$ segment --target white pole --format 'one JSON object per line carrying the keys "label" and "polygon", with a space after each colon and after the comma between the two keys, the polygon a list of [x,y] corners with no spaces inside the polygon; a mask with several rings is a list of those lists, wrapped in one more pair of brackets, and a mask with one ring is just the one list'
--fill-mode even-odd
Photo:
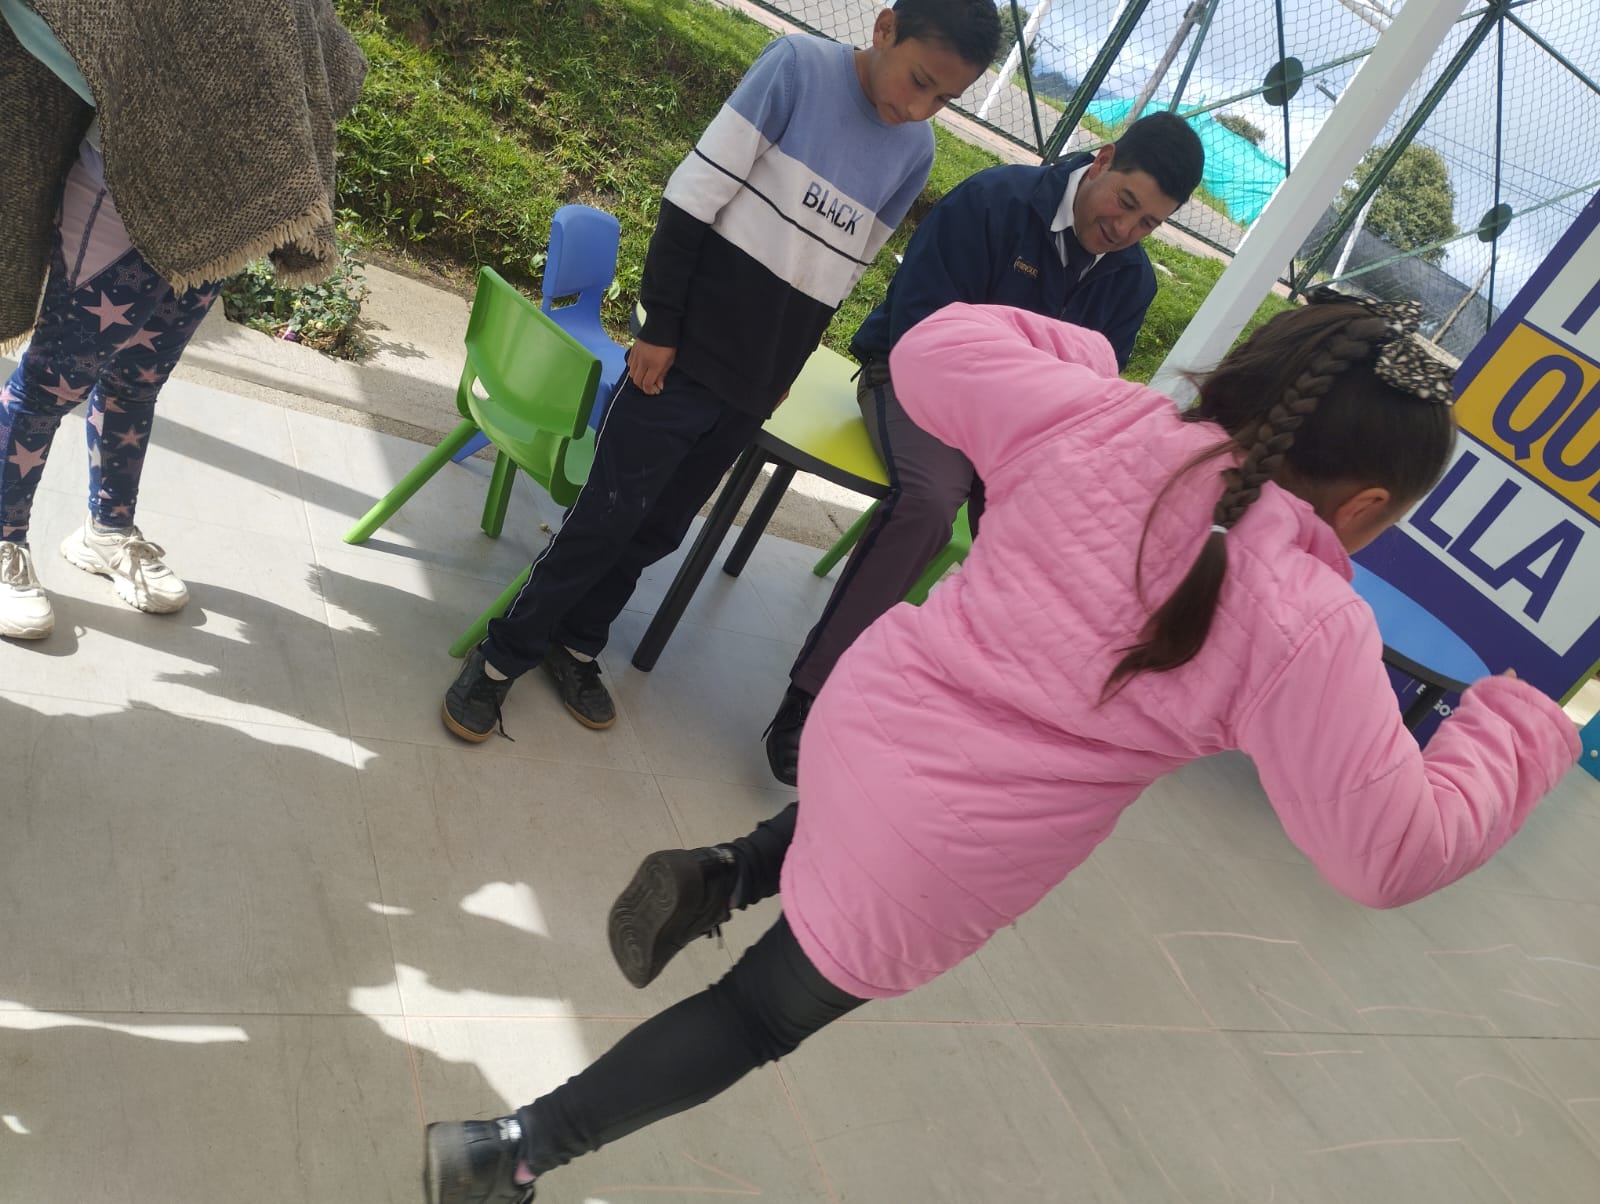
{"label": "white pole", "polygon": [[1053,4],[1053,0],[1040,0],[1025,24],[1020,38],[1014,45],[989,91],[976,113],[977,119],[986,120],[989,112],[998,95],[1007,85],[1019,65],[1023,48],[1031,44],[1043,19],[1047,15]]}
{"label": "white pole", "polygon": [[1235,256],[1153,378],[1151,384],[1186,405],[1195,395],[1179,369],[1209,367],[1223,356],[1361,158],[1370,147],[1466,7],[1467,0],[1413,0],[1402,7],[1323,124],[1300,163],[1283,182],[1242,241]]}
{"label": "white pole", "polygon": [[[1333,271],[1331,279],[1337,281],[1343,277],[1360,234],[1364,228],[1381,188],[1372,193],[1358,213]],[[1406,94],[1403,104],[1405,109],[1409,111],[1414,107],[1416,93],[1421,83],[1420,78],[1415,80]],[[1386,20],[1393,20],[1386,15]]]}
{"label": "white pole", "polygon": [[1365,0],[1340,0],[1341,5],[1382,33],[1394,18],[1394,14],[1388,7]]}
{"label": "white pole", "polygon": [[1343,276],[1359,236],[1364,227],[1373,204],[1377,198],[1376,190],[1367,200],[1359,212],[1350,230],[1344,246],[1333,270],[1332,279],[1337,280]]}

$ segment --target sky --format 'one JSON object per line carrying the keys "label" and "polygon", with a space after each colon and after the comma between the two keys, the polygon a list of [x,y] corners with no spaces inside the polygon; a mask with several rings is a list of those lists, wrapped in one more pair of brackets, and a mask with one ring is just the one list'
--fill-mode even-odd
{"label": "sky", "polygon": [[[1600,122],[1600,97],[1518,31],[1508,28],[1504,44],[1506,68],[1499,159],[1502,197],[1517,214],[1500,241],[1493,302],[1503,309],[1592,195],[1600,191],[1600,156],[1595,150]],[[1457,226],[1473,229],[1494,203],[1498,41],[1492,33],[1416,139],[1444,156],[1455,188]],[[1255,89],[1279,56],[1274,0],[1217,0],[1218,6],[1183,96],[1183,107],[1217,101]],[[1310,69],[1373,45],[1379,33],[1337,0],[1283,0],[1285,50]],[[1036,63],[1076,79],[1084,75],[1123,5],[1123,0],[1056,0],[1036,45]],[[1581,12],[1592,0],[1528,0],[1517,15],[1592,79],[1600,80],[1600,24]],[[1103,89],[1130,97],[1143,88],[1179,26],[1189,0],[1153,0]],[[1359,71],[1358,61],[1310,77],[1288,106],[1290,162],[1303,156],[1318,128]],[[1256,97],[1230,104],[1221,111],[1241,114],[1268,132],[1261,147],[1281,161],[1284,153],[1284,111]],[[1442,267],[1470,285],[1489,264],[1488,246],[1471,236],[1450,246]],[[1408,99],[1408,109],[1423,97],[1472,25],[1458,23]],[[1165,77],[1156,100],[1168,102],[1196,39],[1191,33]],[[1549,208],[1534,208],[1559,194],[1578,192]],[[1385,136],[1392,136],[1405,117],[1390,117]],[[1018,0],[1025,13],[1037,0]]]}

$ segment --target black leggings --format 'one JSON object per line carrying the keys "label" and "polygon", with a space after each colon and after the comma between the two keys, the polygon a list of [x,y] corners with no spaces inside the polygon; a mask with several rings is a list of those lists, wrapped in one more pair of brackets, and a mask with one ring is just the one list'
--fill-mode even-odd
{"label": "black leggings", "polygon": [[[792,1052],[804,1039],[865,1002],[831,985],[806,957],[782,916],[720,981],[639,1025],[592,1065],[560,1087],[517,1111],[523,1131],[522,1157],[536,1176],[649,1124],[699,1104],[724,1091],[754,1068]],[[731,845],[741,867],[741,906],[776,893],[783,854],[793,834],[794,805]]]}

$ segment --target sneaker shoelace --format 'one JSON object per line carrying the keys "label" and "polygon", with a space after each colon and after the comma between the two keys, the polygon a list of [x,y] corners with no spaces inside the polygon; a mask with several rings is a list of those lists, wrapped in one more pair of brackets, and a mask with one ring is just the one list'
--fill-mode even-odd
{"label": "sneaker shoelace", "polygon": [[483,687],[493,703],[495,719],[499,736],[515,743],[515,738],[510,736],[504,727],[501,706],[501,701],[505,693],[497,688],[501,684],[484,673],[480,679]]}
{"label": "sneaker shoelace", "polygon": [[163,561],[165,551],[163,547],[144,538],[135,526],[130,535],[112,550],[110,561],[112,569],[126,578],[138,590],[148,595],[152,593],[150,579],[173,575]]}
{"label": "sneaker shoelace", "polygon": [[498,733],[503,738],[515,743],[515,738],[510,736],[504,727],[500,704],[495,704],[495,717]]}
{"label": "sneaker shoelace", "polygon": [[765,740],[779,724],[799,723],[802,727],[807,720],[815,698],[797,693],[794,697],[786,699],[762,733],[760,739]]}
{"label": "sneaker shoelace", "polygon": [[[722,926],[731,919],[732,910],[731,903],[732,886],[730,886],[730,897],[726,899],[719,899],[714,911],[716,917],[710,930],[704,936],[715,940],[719,950],[725,950],[726,946]],[[713,846],[711,852],[718,866],[728,873],[734,876],[734,883],[737,884],[737,862],[732,852]]]}
{"label": "sneaker shoelace", "polygon": [[580,690],[586,692],[592,690],[600,685],[599,680],[601,671],[598,659],[584,660],[572,657],[576,667],[575,672]]}
{"label": "sneaker shoelace", "polygon": [[123,570],[131,577],[142,579],[146,566],[152,563],[164,569],[162,559],[165,554],[164,548],[146,539],[134,528],[133,533],[119,543],[112,555],[113,566]]}
{"label": "sneaker shoelace", "polygon": [[20,545],[7,541],[0,544],[0,584],[21,590],[39,588],[39,582],[33,571],[31,561],[24,549]]}

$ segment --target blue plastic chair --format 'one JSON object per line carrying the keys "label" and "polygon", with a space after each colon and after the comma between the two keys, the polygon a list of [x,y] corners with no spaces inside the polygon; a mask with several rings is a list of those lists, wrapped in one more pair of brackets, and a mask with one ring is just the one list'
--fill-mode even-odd
{"label": "blue plastic chair", "polygon": [[[590,421],[591,427],[598,432],[606,406],[626,371],[626,349],[611,339],[600,320],[600,307],[615,277],[620,237],[619,219],[601,210],[583,205],[571,205],[560,208],[553,218],[542,289],[541,309],[601,361],[601,379]],[[557,298],[576,297],[572,303],[556,308],[553,303]]]}
{"label": "blue plastic chair", "polygon": [[[607,406],[626,370],[626,349],[610,339],[600,319],[600,308],[615,276],[620,237],[620,222],[613,215],[586,205],[566,205],[553,215],[542,286],[541,310],[601,361],[600,381],[588,424],[598,432]],[[467,443],[452,459],[459,463],[487,445],[488,438],[481,436]],[[555,300],[575,296],[574,302],[557,307]]]}

